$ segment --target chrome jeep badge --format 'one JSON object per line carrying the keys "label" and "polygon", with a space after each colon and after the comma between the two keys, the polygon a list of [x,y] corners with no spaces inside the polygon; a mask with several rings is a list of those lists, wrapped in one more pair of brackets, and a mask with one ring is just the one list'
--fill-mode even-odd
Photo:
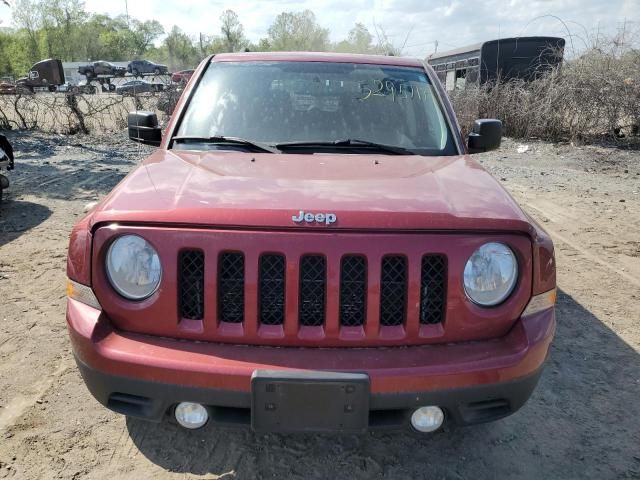
{"label": "chrome jeep badge", "polygon": [[304,222],[309,223],[323,223],[327,225],[331,225],[337,221],[337,216],[333,213],[317,213],[305,212],[302,210],[300,210],[298,215],[291,216],[294,222],[299,224]]}

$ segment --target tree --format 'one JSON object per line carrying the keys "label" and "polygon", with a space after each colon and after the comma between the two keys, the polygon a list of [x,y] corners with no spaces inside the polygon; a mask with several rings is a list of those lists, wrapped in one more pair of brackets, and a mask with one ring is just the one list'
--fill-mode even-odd
{"label": "tree", "polygon": [[233,52],[241,50],[247,43],[247,41],[244,36],[244,30],[242,25],[239,20],[238,15],[232,10],[225,10],[220,17],[222,40],[226,52]]}
{"label": "tree", "polygon": [[144,54],[149,48],[153,46],[154,41],[164,34],[165,30],[158,20],[150,20],[142,22],[134,19],[132,28],[134,45],[133,46],[134,54],[139,56]]}
{"label": "tree", "polygon": [[38,32],[40,28],[38,9],[36,4],[31,0],[17,0],[13,9],[13,15],[14,23],[18,26],[19,30],[18,35],[23,36],[26,41],[26,45],[24,45],[22,51],[29,65],[38,60],[40,56],[39,47],[39,37]]}
{"label": "tree", "polygon": [[186,34],[177,26],[173,26],[170,32],[165,39],[162,47],[166,54],[168,64],[171,69],[180,69],[194,66],[200,61],[200,56],[196,47],[190,37]]}
{"label": "tree", "polygon": [[325,51],[329,49],[329,30],[320,27],[316,21],[314,13],[308,9],[302,12],[283,12],[277,16],[273,24],[268,29],[268,38],[271,50],[278,51]]}
{"label": "tree", "polygon": [[354,27],[349,32],[347,40],[344,40],[338,43],[335,47],[335,51],[345,53],[372,53],[376,50],[372,43],[373,37],[364,24],[360,23],[356,23]]}
{"label": "tree", "polygon": [[76,60],[83,40],[79,34],[80,28],[88,17],[84,4],[79,0],[40,0],[36,5],[40,13],[40,21],[42,38],[41,42],[44,47],[45,56],[59,58],[65,60]]}

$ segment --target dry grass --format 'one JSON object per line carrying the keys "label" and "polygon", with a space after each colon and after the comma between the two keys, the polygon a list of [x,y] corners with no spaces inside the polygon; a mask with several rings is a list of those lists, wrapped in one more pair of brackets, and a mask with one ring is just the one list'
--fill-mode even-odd
{"label": "dry grass", "polygon": [[173,89],[158,93],[141,94],[134,97],[112,94],[84,95],[80,94],[46,93],[0,96],[0,128],[9,128],[32,129],[46,132],[67,134],[117,131],[126,128],[128,111],[137,110],[149,110],[158,112],[160,120],[165,119],[175,104],[179,95]]}
{"label": "dry grass", "polygon": [[463,128],[469,130],[475,118],[497,118],[503,121],[506,135],[518,138],[537,138],[554,141],[565,139],[585,142],[604,137],[617,138],[637,135],[640,122],[640,50],[626,49],[622,52],[595,48],[574,59],[564,63],[562,67],[533,82],[510,81],[452,92],[451,97]]}

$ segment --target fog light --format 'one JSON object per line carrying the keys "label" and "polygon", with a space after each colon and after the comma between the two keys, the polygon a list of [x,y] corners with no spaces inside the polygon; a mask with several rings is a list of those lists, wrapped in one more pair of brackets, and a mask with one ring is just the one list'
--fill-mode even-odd
{"label": "fog light", "polygon": [[183,402],[178,404],[175,410],[175,417],[177,422],[182,426],[189,429],[196,429],[205,425],[208,419],[208,413],[205,407],[199,404],[190,402]]}
{"label": "fog light", "polygon": [[434,406],[424,406],[426,407],[421,407],[414,411],[411,417],[411,423],[414,429],[420,432],[425,433],[434,432],[442,426],[444,419],[444,414],[441,408]]}

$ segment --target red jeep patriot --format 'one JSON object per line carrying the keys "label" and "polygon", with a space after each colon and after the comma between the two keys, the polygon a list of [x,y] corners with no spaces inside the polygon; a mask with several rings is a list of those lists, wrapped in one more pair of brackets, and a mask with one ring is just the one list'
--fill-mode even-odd
{"label": "red jeep patriot", "polygon": [[152,112],[130,113],[129,136],[135,141],[160,146],[74,228],[69,245],[67,322],[75,356],[85,382],[98,401],[116,412],[155,421],[171,418],[186,428],[198,428],[207,423],[251,426],[256,432],[360,432],[371,428],[408,426],[419,432],[432,432],[446,424],[468,424],[499,419],[522,407],[537,383],[555,330],[555,267],[552,240],[469,154],[499,147],[502,127],[498,120],[479,120],[465,143],[450,104],[432,69],[419,60],[398,57],[302,53],[247,53],[215,55],[202,62],[190,81],[164,131]]}

